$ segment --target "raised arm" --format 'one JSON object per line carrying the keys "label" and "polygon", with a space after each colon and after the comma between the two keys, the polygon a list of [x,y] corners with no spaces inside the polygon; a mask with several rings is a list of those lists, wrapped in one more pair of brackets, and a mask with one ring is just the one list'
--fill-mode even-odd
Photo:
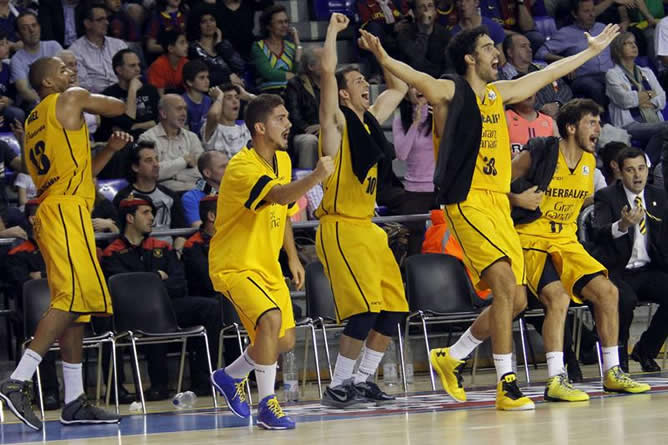
{"label": "raised arm", "polygon": [[430,104],[434,105],[450,101],[454,94],[455,86],[453,81],[444,79],[435,79],[429,75],[416,70],[404,63],[391,58],[384,49],[377,37],[361,29],[360,31],[362,35],[360,41],[364,48],[373,53],[376,58],[385,71],[390,73],[405,83],[415,87],[424,94]]}
{"label": "raised arm", "polygon": [[326,36],[323,52],[321,57],[320,96],[319,114],[321,146],[323,154],[327,156],[335,156],[338,151],[341,138],[341,125],[345,122],[339,107],[338,88],[335,75],[337,63],[336,42],[338,34],[348,26],[349,20],[344,14],[335,13],[331,16]]}
{"label": "raised arm", "polygon": [[594,37],[585,32],[586,37],[588,41],[588,48],[572,56],[564,58],[547,66],[547,67],[516,80],[500,81],[494,83],[504,100],[504,104],[510,104],[522,101],[534,94],[540,89],[575,70],[604,50],[619,33],[619,25],[607,25],[598,36]]}
{"label": "raised arm", "polygon": [[118,99],[111,97],[97,94],[93,94],[82,88],[75,87],[67,90],[59,96],[56,105],[56,115],[58,120],[65,129],[75,130],[81,128],[83,120],[83,112],[100,115],[103,117],[115,117],[125,113],[125,103]]}

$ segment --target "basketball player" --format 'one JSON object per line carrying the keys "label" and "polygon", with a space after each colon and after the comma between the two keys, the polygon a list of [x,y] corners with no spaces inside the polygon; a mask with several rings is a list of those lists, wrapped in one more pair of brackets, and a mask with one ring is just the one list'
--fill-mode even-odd
{"label": "basketball player", "polygon": [[544,397],[547,401],[585,401],[589,399],[586,393],[569,384],[563,361],[563,341],[565,320],[570,300],[580,303],[586,301],[592,305],[603,354],[604,377],[603,386],[606,391],[637,393],[649,391],[649,385],[635,382],[620,369],[618,353],[618,289],[608,280],[606,268],[591,257],[577,239],[577,219],[586,198],[593,195],[596,161],[593,154],[600,132],[600,107],[590,99],[573,99],[560,109],[557,119],[559,131],[563,138],[539,138],[529,142],[529,150],[521,152],[512,163],[513,177],[523,177],[530,171],[541,171],[553,158],[549,153],[558,150],[556,166],[537,213],[538,217],[532,221],[515,226],[524,252],[528,288],[536,295],[546,308],[543,335],[548,368],[548,379]]}
{"label": "basketball player", "polygon": [[251,344],[238,359],[225,368],[215,371],[211,377],[212,382],[225,398],[230,409],[237,416],[244,418],[250,417],[250,408],[244,394],[244,386],[249,373],[254,370],[259,392],[258,425],[266,429],[293,429],[296,423],[284,414],[274,393],[277,360],[279,353],[290,351],[295,343],[294,320],[289,290],[285,282],[278,259],[281,246],[286,250],[291,273],[298,288],[303,287],[304,271],[297,255],[289,216],[299,210],[293,203],[331,174],[333,162],[330,157],[322,157],[310,175],[291,183],[291,161],[286,151],[291,124],[283,100],[277,95],[263,94],[249,102],[244,120],[252,136],[252,146],[244,148],[230,160],[222,180],[217,207],[216,228],[209,251],[209,272],[214,288],[232,302],[251,340]]}
{"label": "basketball player", "polygon": [[97,259],[94,232],[90,216],[96,195],[93,179],[116,152],[132,140],[126,133],[114,133],[103,151],[92,160],[87,126],[83,116],[84,112],[110,117],[119,116],[125,112],[125,104],[118,99],[90,93],[83,89],[69,86],[73,74],[59,58],[40,58],[30,66],[29,81],[40,97],[40,102],[26,119],[23,157],[26,169],[35,183],[40,204],[35,216],[34,229],[35,238],[44,257],[51,297],[50,308],[38,325],[33,340],[9,379],[0,384],[0,396],[14,414],[30,428],[40,431],[43,422],[32,412],[30,392],[32,376],[43,357],[55,340],[59,341],[63,366],[65,401],[60,420],[64,424],[118,423],[121,417],[93,406],[86,399],[81,371],[82,345],[85,324],[90,321],[91,315],[111,316],[112,308],[109,293]]}
{"label": "basketball player", "polygon": [[491,335],[494,360],[498,378],[496,404],[498,410],[525,410],[534,408],[533,402],[522,394],[512,368],[512,318],[526,306],[524,260],[519,239],[512,222],[508,197],[511,177],[511,153],[503,103],[518,103],[545,86],[569,73],[604,50],[618,33],[618,27],[612,24],[596,37],[587,36],[588,49],[554,63],[543,69],[516,80],[497,82],[499,54],[484,26],[458,33],[451,41],[448,50],[458,75],[443,79],[435,79],[389,57],[376,37],[362,31],[370,49],[383,67],[422,92],[433,106],[435,147],[438,156],[435,176],[439,202],[443,205],[447,220],[464,253],[465,263],[474,276],[474,284],[479,288],[491,288],[494,297],[492,306],[484,311],[452,348],[431,350],[430,360],[440,377],[444,388],[457,402],[466,400],[460,373],[464,360],[484,338]]}
{"label": "basketball player", "polygon": [[[380,126],[392,114],[407,92],[407,85],[386,72],[387,88],[372,106],[369,102],[369,85],[358,69],[352,66],[337,70],[336,39],[338,34],[348,26],[349,19],[341,14],[332,14],[321,59],[320,148],[323,155],[334,157],[334,173],[324,184],[324,197],[315,215],[321,220],[316,235],[317,253],[332,287],[338,320],[348,320],[341,337],[339,351],[331,383],[323,395],[322,404],[342,409],[365,401],[379,403],[394,400],[367,378],[374,375],[387,346],[408,309],[399,268],[389,247],[386,233],[371,221],[374,212],[377,186],[383,183],[383,174],[391,165],[392,154]],[[358,371],[353,377],[353,366],[362,352]],[[361,40],[359,45],[365,49],[365,41]]]}

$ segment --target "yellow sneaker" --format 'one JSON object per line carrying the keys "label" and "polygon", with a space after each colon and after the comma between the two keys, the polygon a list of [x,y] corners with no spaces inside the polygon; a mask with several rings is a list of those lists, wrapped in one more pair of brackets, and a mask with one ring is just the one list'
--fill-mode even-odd
{"label": "yellow sneaker", "polygon": [[631,379],[629,375],[623,372],[619,366],[615,366],[606,371],[603,382],[603,389],[608,392],[633,393],[641,393],[649,391],[651,388],[648,384],[637,382]]}
{"label": "yellow sneaker", "polygon": [[563,401],[568,402],[575,402],[588,401],[589,397],[587,393],[573,387],[568,380],[568,376],[565,373],[549,378],[547,382],[544,394],[544,398],[546,401],[559,402]]}
{"label": "yellow sneaker", "polygon": [[532,400],[528,397],[524,396],[517,384],[517,379],[515,373],[506,373],[497,384],[496,406],[497,410],[513,411],[520,410],[532,410],[536,408]]}
{"label": "yellow sneaker", "polygon": [[465,392],[462,383],[462,377],[460,373],[465,364],[465,361],[452,358],[449,353],[449,348],[439,348],[437,349],[432,349],[430,353],[430,361],[433,367],[439,375],[443,388],[455,401],[462,402],[467,400]]}

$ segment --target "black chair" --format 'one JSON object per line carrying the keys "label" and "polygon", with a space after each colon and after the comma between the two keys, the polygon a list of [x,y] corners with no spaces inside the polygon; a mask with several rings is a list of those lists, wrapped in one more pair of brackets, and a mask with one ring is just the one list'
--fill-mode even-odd
{"label": "black chair", "polygon": [[[109,280],[109,288],[112,299],[114,311],[113,321],[116,334],[117,346],[131,346],[135,370],[139,386],[137,390],[140,396],[143,413],[146,414],[146,409],[141,380],[136,344],[182,343],[177,389],[177,393],[181,391],[187,343],[187,339],[191,337],[201,337],[205,343],[209,372],[213,372],[206,329],[202,326],[195,326],[187,328],[180,328],[177,323],[168,293],[159,276],[155,273],[141,272],[115,274]],[[213,386],[211,386],[214,407],[218,407]],[[117,340],[129,338],[129,343],[119,343]]]}
{"label": "black chair", "polygon": [[[430,353],[430,348],[427,329],[427,325],[444,324],[451,324],[474,321],[480,312],[473,303],[479,300],[463,264],[455,257],[442,254],[421,254],[408,257],[405,262],[406,272],[406,290],[410,313],[406,320],[405,333],[404,337],[407,342],[409,338],[409,327],[414,326],[421,327],[423,338],[428,358]],[[400,354],[404,388],[407,389],[405,378],[405,366],[402,347],[400,343]],[[436,389],[432,366],[429,362],[432,390]]]}
{"label": "black chair", "polygon": [[[22,346],[23,351],[34,338],[34,334],[40,321],[49,309],[51,299],[47,279],[28,280],[23,287],[24,333],[26,338]],[[97,379],[97,399],[99,400],[101,392],[102,370],[102,347],[104,343],[110,343],[112,347],[112,360],[114,380],[116,387],[116,367],[115,340],[113,332],[109,331],[97,335],[89,322],[84,335],[83,342],[83,348],[98,348]],[[44,406],[40,372],[38,367],[36,372],[41,416],[44,420]],[[61,350],[58,341],[51,346],[50,351]],[[117,415],[119,412],[118,395],[116,391],[115,405]]]}

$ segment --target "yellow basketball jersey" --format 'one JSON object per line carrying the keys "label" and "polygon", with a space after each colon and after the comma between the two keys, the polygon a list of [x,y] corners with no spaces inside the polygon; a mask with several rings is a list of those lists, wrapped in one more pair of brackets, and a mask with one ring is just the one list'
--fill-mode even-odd
{"label": "yellow basketball jersey", "polygon": [[577,229],[577,219],[585,198],[594,193],[594,177],[596,162],[594,157],[591,153],[583,152],[581,159],[573,170],[569,168],[563,155],[560,150],[555,172],[546,191],[540,207],[543,216],[530,223],[516,226],[517,232],[521,235],[528,235],[555,238],[575,238]]}
{"label": "yellow basketball jersey", "polygon": [[210,274],[227,273],[235,273],[253,271],[271,283],[282,280],[282,274],[278,259],[279,252],[283,244],[287,216],[299,207],[267,203],[264,198],[274,186],[288,184],[291,180],[291,163],[288,153],[277,150],[271,165],[254,150],[245,147],[231,159],[222,180],[217,203],[217,215],[215,223],[215,233],[211,241],[209,252]]}
{"label": "yellow basketball jersey", "polygon": [[[370,168],[364,183],[361,183],[353,171],[347,125],[345,125],[342,134],[341,144],[334,160],[334,171],[324,184],[324,195],[320,205],[315,214],[319,218],[328,215],[342,216],[350,218],[363,219],[373,218],[376,199],[377,177],[377,164]],[[321,137],[318,144],[322,143]]]}
{"label": "yellow basketball jersey", "polygon": [[28,171],[35,184],[37,191],[37,196],[42,199],[48,196],[58,195],[77,196],[84,199],[91,210],[95,197],[95,188],[92,175],[91,158],[91,151],[87,124],[83,121],[81,129],[75,130],[65,130],[56,117],[56,104],[59,94],[51,94],[42,100],[28,116],[25,123],[25,142],[23,150],[23,154]]}

